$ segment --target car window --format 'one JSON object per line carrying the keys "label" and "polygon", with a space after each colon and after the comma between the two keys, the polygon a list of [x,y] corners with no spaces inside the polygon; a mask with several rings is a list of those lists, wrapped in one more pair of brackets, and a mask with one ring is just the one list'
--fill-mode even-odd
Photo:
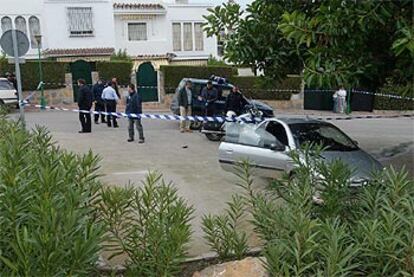
{"label": "car window", "polygon": [[265,129],[264,125],[258,126],[257,124],[238,122],[227,122],[226,125],[226,132],[225,141],[228,142],[245,145],[264,148],[270,148],[272,144],[277,144],[279,143],[275,136],[270,133]]}
{"label": "car window", "polygon": [[281,124],[277,122],[273,121],[270,121],[266,126],[266,131],[271,134],[280,142],[284,145],[287,146],[289,145],[288,140],[288,139],[285,127]]}
{"label": "car window", "polygon": [[0,80],[0,90],[14,90],[13,84],[6,80]]}
{"label": "car window", "polygon": [[350,151],[359,149],[354,142],[341,131],[333,125],[325,123],[301,123],[297,124],[291,124],[289,125],[296,144],[299,147],[306,143],[313,143],[321,145],[326,148],[326,151]]}
{"label": "car window", "polygon": [[231,90],[226,88],[225,87],[222,91],[222,96],[225,97],[226,97],[230,94]]}

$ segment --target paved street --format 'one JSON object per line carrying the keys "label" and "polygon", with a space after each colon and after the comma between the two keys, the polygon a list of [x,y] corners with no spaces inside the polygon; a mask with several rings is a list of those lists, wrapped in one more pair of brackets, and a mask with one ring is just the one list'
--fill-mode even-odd
{"label": "paved street", "polygon": [[[101,170],[104,175],[103,180],[106,184],[122,186],[130,181],[138,185],[148,170],[160,170],[167,181],[173,181],[179,189],[179,193],[189,201],[196,209],[194,221],[194,232],[190,255],[204,254],[208,249],[203,239],[200,226],[201,216],[207,213],[218,213],[222,211],[232,194],[237,193],[238,189],[235,185],[236,177],[221,170],[217,161],[217,153],[218,143],[208,141],[201,133],[184,134],[178,133],[178,122],[147,120],[143,121],[146,143],[142,145],[126,142],[127,137],[126,120],[120,120],[120,129],[109,128],[104,125],[93,125],[93,134],[78,134],[79,126],[77,114],[66,112],[47,111],[26,113],[27,125],[32,127],[36,124],[47,126],[54,138],[62,147],[82,154],[91,149],[102,157]],[[359,141],[361,147],[374,155],[386,164],[392,163],[400,167],[405,163],[413,175],[414,131],[413,119],[379,119],[344,121],[333,122],[353,138]],[[263,186],[264,182],[259,180],[259,186]]]}

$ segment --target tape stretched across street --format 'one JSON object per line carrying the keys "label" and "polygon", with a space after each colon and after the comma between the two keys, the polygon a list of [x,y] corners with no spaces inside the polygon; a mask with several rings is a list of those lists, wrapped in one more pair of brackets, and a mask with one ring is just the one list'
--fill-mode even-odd
{"label": "tape stretched across street", "polygon": [[[105,112],[89,111],[85,110],[71,109],[61,107],[47,106],[35,105],[24,102],[20,104],[22,104],[25,106],[30,106],[38,108],[43,108],[47,110],[67,111],[70,112],[91,114],[98,115],[109,115],[118,117],[129,118],[151,119],[173,121],[179,121],[183,120],[201,122],[217,122],[221,123],[226,122],[237,122],[254,123],[258,123],[264,120],[263,118],[255,117],[236,117],[214,116],[180,116],[176,115],[154,114],[137,114],[118,112],[110,112],[112,113]],[[414,118],[414,113],[410,114],[390,115],[378,115],[356,116],[334,117],[308,117],[313,119],[329,121],[351,120],[360,119],[369,119],[392,118]]]}
{"label": "tape stretched across street", "polygon": [[[377,93],[366,91],[357,90],[351,89],[351,93],[361,94],[389,98],[404,100],[410,101],[414,101],[414,98],[392,94]],[[243,91],[253,91],[260,90],[258,91],[279,92],[285,92],[300,93],[301,91],[297,89],[240,89]],[[43,82],[44,87],[45,86],[49,85],[52,86],[67,87],[71,87],[75,84],[63,83]],[[323,89],[319,90],[305,89],[306,92],[323,92],[330,93],[335,92],[335,90]],[[157,89],[159,86],[136,86],[137,89],[141,88],[144,89]],[[164,87],[165,90],[174,90],[175,92],[176,87]],[[119,88],[128,88],[128,85],[118,85]],[[87,84],[91,86],[94,84]],[[40,82],[39,85],[40,87]]]}

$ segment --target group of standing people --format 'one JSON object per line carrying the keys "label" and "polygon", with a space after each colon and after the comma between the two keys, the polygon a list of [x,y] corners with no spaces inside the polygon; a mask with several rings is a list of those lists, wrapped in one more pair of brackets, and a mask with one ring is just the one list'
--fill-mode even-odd
{"label": "group of standing people", "polygon": [[[203,102],[205,106],[205,116],[212,116],[216,115],[216,107],[215,103],[219,98],[219,93],[217,89],[213,86],[213,83],[210,79],[202,90],[200,96],[197,97],[199,101]],[[243,111],[244,107],[248,104],[237,86],[234,86],[230,94],[226,98],[225,110],[227,116],[231,116],[240,115]],[[194,93],[192,87],[192,82],[189,80],[187,80],[184,87],[179,91],[178,96],[178,103],[180,112],[180,116],[191,116],[192,114],[193,97]],[[180,125],[180,132],[191,132],[190,126],[191,122],[187,120],[181,120]]]}
{"label": "group of standing people", "polygon": [[[101,123],[106,123],[108,127],[118,128],[117,116],[112,114],[116,112],[117,105],[120,101],[121,97],[118,85],[116,78],[112,78],[108,83],[101,79],[90,89],[90,88],[82,78],[78,80],[79,91],[78,92],[78,99],[77,99],[79,110],[85,112],[79,112],[79,118],[81,125],[81,131],[78,133],[91,133],[92,126],[92,119],[90,111],[95,103],[95,111],[94,120],[95,124],[99,124],[99,119],[101,119]],[[128,84],[128,95],[126,101],[126,108],[125,113],[129,114],[133,113],[138,114],[142,113],[142,98],[138,93],[133,84]],[[139,143],[144,143],[145,139],[144,138],[143,129],[140,118],[135,118],[129,117],[128,133],[129,135],[128,142],[134,141],[134,126],[136,126],[139,136]],[[104,112],[108,113],[105,118]]]}

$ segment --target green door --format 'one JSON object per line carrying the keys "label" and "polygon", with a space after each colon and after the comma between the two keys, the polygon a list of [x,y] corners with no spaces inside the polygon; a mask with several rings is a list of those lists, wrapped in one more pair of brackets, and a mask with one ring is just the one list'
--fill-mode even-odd
{"label": "green door", "polygon": [[143,102],[157,102],[158,100],[157,73],[151,63],[147,62],[149,63],[144,63],[139,66],[137,76],[138,91],[141,95],[143,100]]}
{"label": "green door", "polygon": [[77,80],[80,79],[84,79],[86,82],[86,84],[91,85],[92,83],[92,79],[91,72],[92,72],[90,63],[87,62],[83,60],[79,60],[75,62],[70,64],[70,67],[72,75],[73,95],[75,103],[77,101],[78,89]]}

